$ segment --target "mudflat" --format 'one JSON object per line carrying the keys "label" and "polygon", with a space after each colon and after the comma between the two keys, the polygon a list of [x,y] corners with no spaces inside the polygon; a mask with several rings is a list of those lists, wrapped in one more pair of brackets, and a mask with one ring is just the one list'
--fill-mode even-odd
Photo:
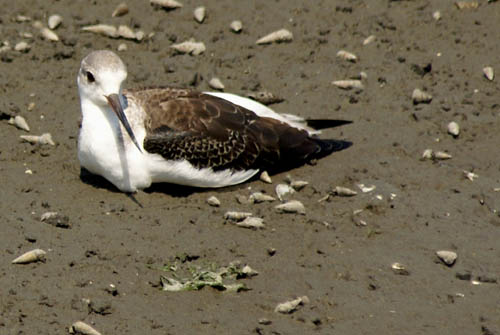
{"label": "mudflat", "polygon": [[[3,4],[0,16],[0,107],[2,140],[0,146],[1,219],[0,224],[0,334],[66,334],[73,323],[80,320],[104,334],[402,334],[500,334],[499,276],[500,262],[500,167],[498,158],[500,138],[499,78],[487,79],[482,71],[486,66],[500,72],[500,1],[465,1],[465,8],[452,1],[327,1],[249,1],[205,0],[206,18],[199,24],[193,17],[193,10],[202,3],[184,0],[183,7],[169,10],[154,7],[147,1],[127,1],[129,12],[119,18],[111,16],[120,1],[60,1],[13,1]],[[272,185],[258,179],[230,188],[201,190],[161,184],[131,196],[121,193],[104,180],[81,171],[76,152],[81,115],[75,78],[82,58],[97,48],[115,50],[128,66],[127,88],[175,85],[210,91],[209,79],[220,78],[225,91],[242,95],[267,91],[285,99],[270,106],[277,111],[314,119],[348,119],[354,123],[322,132],[321,137],[353,141],[352,147],[304,166],[272,176]],[[292,180],[310,183],[286,198],[303,202],[306,214],[283,214],[274,209],[281,201],[248,202],[251,193],[260,192],[276,197],[275,188]],[[82,31],[83,27],[100,23],[127,27],[145,34],[141,41],[109,37]],[[264,229],[245,229],[224,218],[226,211],[248,212],[264,221]],[[46,40],[33,22],[40,21],[45,26],[53,13],[62,16],[62,24],[54,30],[60,41]],[[191,38],[204,43],[207,49],[199,55],[178,54],[171,46]],[[258,39],[281,28],[294,34],[290,42],[256,45]],[[11,263],[17,256],[36,248],[46,251],[45,260],[24,265]],[[39,135],[50,132],[56,145],[29,144],[20,135]],[[360,79],[364,88],[346,90],[336,87],[332,81]],[[279,304],[303,297],[295,309],[285,313],[274,311]],[[459,257],[448,266],[435,254],[440,250],[452,251]],[[24,117],[30,128],[29,133],[8,123],[15,115]],[[424,102],[414,102],[411,95],[416,88],[433,97]],[[192,290],[174,292],[162,290],[190,281]],[[335,192],[337,185],[358,192],[346,198]],[[460,127],[458,136],[449,135],[447,125],[454,120]],[[341,49],[357,55],[355,62],[336,56]],[[242,31],[234,34],[229,27],[232,20],[242,21]],[[206,203],[213,195],[221,202],[218,208]],[[46,212],[57,212],[57,216],[41,221]],[[258,274],[242,271],[246,264]]]}

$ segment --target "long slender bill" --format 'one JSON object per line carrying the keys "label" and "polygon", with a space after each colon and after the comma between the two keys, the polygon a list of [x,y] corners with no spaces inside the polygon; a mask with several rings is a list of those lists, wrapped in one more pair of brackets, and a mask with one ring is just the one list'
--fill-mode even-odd
{"label": "long slender bill", "polygon": [[111,94],[105,97],[107,98],[109,104],[126,130],[133,142],[141,153],[142,153],[142,151],[137,141],[128,121],[121,105],[120,100],[118,94]]}

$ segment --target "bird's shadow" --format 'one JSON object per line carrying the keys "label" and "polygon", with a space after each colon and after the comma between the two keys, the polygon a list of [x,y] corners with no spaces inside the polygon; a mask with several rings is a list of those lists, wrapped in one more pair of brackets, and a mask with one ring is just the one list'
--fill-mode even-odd
{"label": "bird's shadow", "polygon": [[[176,198],[186,198],[195,193],[218,192],[230,192],[242,188],[245,184],[230,186],[222,188],[200,188],[168,183],[155,183],[143,191],[148,194],[161,193]],[[84,168],[81,168],[80,173],[80,178],[82,182],[99,189],[105,189],[111,192],[118,193],[123,193],[119,189],[103,177],[98,175],[93,174]],[[133,196],[133,194],[129,194],[134,202],[137,202]]]}

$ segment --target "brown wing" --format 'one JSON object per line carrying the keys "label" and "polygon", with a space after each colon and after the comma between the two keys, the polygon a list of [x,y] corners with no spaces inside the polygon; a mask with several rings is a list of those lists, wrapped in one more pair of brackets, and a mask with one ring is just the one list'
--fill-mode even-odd
{"label": "brown wing", "polygon": [[183,89],[164,88],[133,91],[133,96],[137,96],[147,114],[145,122],[147,133],[144,143],[144,149],[149,152],[159,154],[169,160],[186,159],[197,168],[210,167],[219,170],[228,168],[238,170],[271,166],[284,158],[288,158],[301,161],[321,151],[322,148],[317,139],[310,138],[306,132],[289,126],[277,120],[269,118],[261,118],[251,111],[220,98],[194,91]]}

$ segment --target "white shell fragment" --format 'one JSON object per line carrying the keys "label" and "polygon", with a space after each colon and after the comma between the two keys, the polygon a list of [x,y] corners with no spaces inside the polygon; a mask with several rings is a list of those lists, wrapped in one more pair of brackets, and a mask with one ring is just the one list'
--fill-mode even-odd
{"label": "white shell fragment", "polygon": [[332,84],[342,89],[346,89],[346,90],[354,88],[357,89],[362,89],[365,87],[364,86],[360,80],[340,80],[336,81],[333,81]]}
{"label": "white shell fragment", "polygon": [[207,199],[207,203],[211,206],[215,207],[219,207],[221,204],[220,200],[217,197],[213,196],[212,196]]}
{"label": "white shell fragment", "polygon": [[488,80],[493,81],[494,77],[494,71],[492,67],[488,66],[488,67],[483,68],[483,72],[485,76]]}
{"label": "white shell fragment", "polygon": [[350,52],[343,50],[341,50],[337,52],[336,56],[339,58],[352,62],[356,62],[358,58],[357,57],[356,55]]}
{"label": "white shell fragment", "polygon": [[309,298],[306,296],[302,296],[304,297],[299,297],[293,300],[287,301],[283,303],[281,303],[276,306],[274,311],[278,313],[282,313],[287,314],[291,313],[295,311],[299,305],[304,305],[310,302]]}
{"label": "white shell fragment", "polygon": [[240,222],[236,222],[235,225],[242,228],[257,229],[261,229],[265,228],[265,225],[262,218],[254,217],[247,217],[242,221]]}
{"label": "white shell fragment", "polygon": [[193,13],[195,19],[198,23],[202,23],[204,20],[206,16],[206,9],[204,6],[200,6],[195,9]]}
{"label": "white shell fragment", "polygon": [[397,274],[401,275],[405,275],[406,276],[410,274],[409,272],[403,264],[396,262],[392,264],[391,263],[391,267],[393,271]]}
{"label": "white shell fragment", "polygon": [[263,37],[256,41],[256,44],[260,45],[261,44],[269,44],[274,42],[278,43],[285,42],[289,42],[293,40],[293,34],[289,31],[285,29],[281,29],[279,30],[271,33]]}
{"label": "white shell fragment", "polygon": [[251,214],[253,213],[245,212],[239,212],[233,211],[229,211],[224,214],[224,219],[229,220],[237,221],[241,221],[253,215]]}
{"label": "white shell fragment", "polygon": [[102,334],[89,325],[81,321],[76,321],[78,322],[73,323],[71,327],[69,332],[72,334],[93,335],[100,335]]}
{"label": "white shell fragment", "polygon": [[290,184],[290,185],[295,191],[299,191],[301,190],[309,184],[310,183],[306,181],[302,181],[298,180],[296,181],[292,181]]}
{"label": "white shell fragment", "polygon": [[129,12],[129,8],[127,4],[123,2],[124,3],[120,3],[115,9],[112,14],[112,17],[120,17],[125,15]]}
{"label": "white shell fragment", "polygon": [[224,85],[220,79],[216,77],[213,77],[208,83],[211,88],[218,90],[224,90],[225,86]]}
{"label": "white shell fragment", "polygon": [[61,16],[56,14],[52,15],[48,18],[48,25],[49,29],[53,30],[57,28],[61,24],[63,20]]}
{"label": "white shell fragment", "polygon": [[26,264],[39,261],[43,261],[45,258],[46,252],[43,250],[39,249],[36,249],[29,251],[18,257],[11,262],[14,264]]}
{"label": "white shell fragment", "polygon": [[52,41],[59,41],[59,38],[57,34],[49,29],[45,27],[43,27],[40,31],[42,36],[47,40]]}
{"label": "white shell fragment", "polygon": [[455,137],[459,137],[458,136],[460,132],[460,128],[457,122],[453,121],[447,125],[447,130],[449,134]]}
{"label": "white shell fragment", "polygon": [[373,185],[368,186],[362,183],[361,183],[357,185],[363,193],[367,193],[372,191],[376,189],[376,187],[377,186]]}
{"label": "white shell fragment", "polygon": [[275,191],[279,200],[282,201],[286,195],[295,193],[295,190],[290,186],[286,184],[278,184],[275,189]]}
{"label": "white shell fragment", "polygon": [[447,265],[449,266],[453,266],[458,256],[456,255],[458,254],[452,251],[442,250],[436,252],[437,257]]}
{"label": "white shell fragment", "polygon": [[158,7],[163,8],[168,10],[173,9],[180,8],[183,6],[180,2],[173,0],[150,0],[150,4],[155,7]]}
{"label": "white shell fragment", "polygon": [[455,4],[457,8],[461,10],[466,9],[476,9],[479,7],[479,3],[476,1],[457,1]]}
{"label": "white shell fragment", "polygon": [[433,157],[433,150],[431,149],[425,149],[422,155],[422,159],[432,159]]}
{"label": "white shell fragment", "polygon": [[28,42],[23,41],[19,42],[15,45],[14,50],[20,52],[28,52],[31,48],[31,46],[27,43]]}
{"label": "white shell fragment", "polygon": [[271,184],[272,184],[272,180],[267,171],[263,171],[260,176],[260,180],[266,183]]}
{"label": "white shell fragment", "polygon": [[442,16],[441,17],[441,13],[440,11],[437,11],[433,12],[432,16],[435,21],[439,21],[440,20]]}
{"label": "white shell fragment", "polygon": [[285,203],[275,206],[275,209],[282,213],[286,213],[299,214],[305,215],[306,211],[304,206],[300,201],[296,200],[292,200]]}
{"label": "white shell fragment", "polygon": [[136,34],[132,29],[127,26],[123,25],[120,25],[117,30],[117,33],[119,37],[122,37],[126,39],[136,39]]}
{"label": "white shell fragment", "polygon": [[48,144],[54,146],[55,144],[50,133],[45,133],[40,136],[32,135],[21,135],[20,138],[25,141],[34,144],[39,144],[44,145]]}
{"label": "white shell fragment", "polygon": [[172,45],[171,48],[172,48],[180,53],[186,54],[197,55],[201,54],[202,53],[206,50],[205,44],[202,42],[197,42],[192,38],[184,42]]}
{"label": "white shell fragment", "polygon": [[267,194],[265,194],[261,192],[254,192],[256,193],[252,193],[249,198],[249,202],[254,203],[271,202],[276,200],[275,198]]}
{"label": "white shell fragment", "polygon": [[341,196],[348,197],[357,195],[357,192],[351,189],[346,187],[336,186],[333,191],[333,193],[339,196]]}
{"label": "white shell fragment", "polygon": [[470,180],[471,181],[475,181],[473,180],[477,178],[480,176],[475,173],[470,171],[466,171],[464,170],[463,172],[466,179]]}
{"label": "white shell fragment", "polygon": [[365,46],[375,41],[376,40],[376,36],[375,35],[371,35],[369,36],[363,40],[362,44]]}
{"label": "white shell fragment", "polygon": [[230,27],[231,31],[233,31],[235,33],[240,33],[242,30],[242,22],[238,20],[236,20],[231,22]]}
{"label": "white shell fragment", "polygon": [[249,265],[245,265],[241,270],[241,273],[247,277],[251,277],[255,276],[259,274],[256,270],[252,269]]}
{"label": "white shell fragment", "polygon": [[17,115],[9,120],[8,123],[17,127],[18,128],[29,132],[30,130],[30,128],[23,116]]}
{"label": "white shell fragment", "polygon": [[417,88],[413,91],[412,95],[412,99],[414,104],[425,103],[431,103],[433,96]]}
{"label": "white shell fragment", "polygon": [[453,156],[443,151],[438,151],[433,153],[433,158],[439,160],[445,160],[453,158],[451,157]]}
{"label": "white shell fragment", "polygon": [[82,30],[98,34],[109,37],[116,38],[118,37],[118,31],[116,27],[111,25],[103,24],[96,24],[98,25],[93,25],[82,27]]}
{"label": "white shell fragment", "polygon": [[117,50],[121,52],[126,51],[128,49],[127,44],[123,43],[122,43],[118,45]]}

